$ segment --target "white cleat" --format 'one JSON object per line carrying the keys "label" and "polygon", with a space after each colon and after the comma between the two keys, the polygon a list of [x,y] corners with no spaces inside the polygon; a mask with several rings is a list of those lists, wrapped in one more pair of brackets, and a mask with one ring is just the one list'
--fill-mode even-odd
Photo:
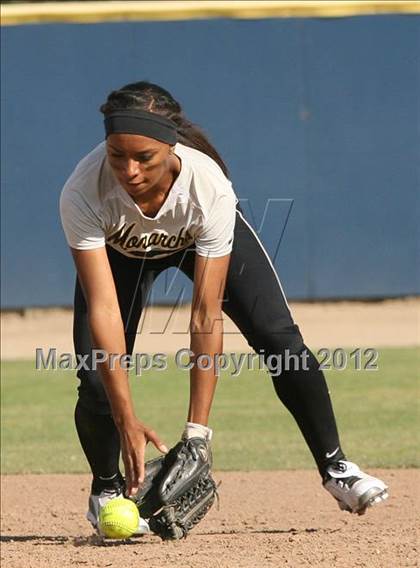
{"label": "white cleat", "polygon": [[[111,489],[107,490],[103,490],[99,495],[90,495],[89,500],[89,508],[86,517],[93,527],[97,532],[99,536],[103,536],[101,533],[99,523],[99,517],[100,509],[106,505],[111,499],[119,499],[124,497],[121,490]],[[140,517],[139,520],[139,524],[137,529],[133,536],[139,536],[151,533],[147,520]]]}
{"label": "white cleat", "polygon": [[361,515],[365,513],[368,507],[381,502],[388,498],[388,488],[384,482],[361,471],[356,464],[344,460],[340,460],[327,468],[327,472],[323,484],[326,490],[329,491],[338,502],[340,509]]}

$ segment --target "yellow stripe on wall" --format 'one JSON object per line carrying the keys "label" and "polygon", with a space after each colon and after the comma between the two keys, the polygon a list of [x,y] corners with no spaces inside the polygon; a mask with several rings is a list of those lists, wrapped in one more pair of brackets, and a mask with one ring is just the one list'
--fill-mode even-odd
{"label": "yellow stripe on wall", "polygon": [[237,0],[221,1],[210,0],[188,1],[177,1],[157,0],[159,1],[71,2],[61,3],[57,2],[26,4],[7,4],[1,6],[2,25],[15,25],[39,23],[84,23],[132,20],[142,21],[155,20],[181,20],[223,18],[256,19],[300,17],[342,17],[360,15],[393,14],[420,14],[420,1],[298,1]]}

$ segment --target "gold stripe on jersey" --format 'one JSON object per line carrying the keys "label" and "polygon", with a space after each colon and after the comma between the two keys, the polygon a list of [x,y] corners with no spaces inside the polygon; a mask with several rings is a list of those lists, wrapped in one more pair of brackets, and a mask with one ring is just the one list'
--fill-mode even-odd
{"label": "gold stripe on jersey", "polygon": [[329,18],[368,15],[391,14],[420,14],[420,2],[403,0],[318,1],[234,0],[225,1],[213,0],[201,0],[197,2],[172,0],[162,0],[158,1],[127,1],[59,2],[15,4],[1,4],[1,26],[41,23],[93,23],[114,21],[130,21],[186,20],[223,18],[256,19],[277,18],[322,17]]}

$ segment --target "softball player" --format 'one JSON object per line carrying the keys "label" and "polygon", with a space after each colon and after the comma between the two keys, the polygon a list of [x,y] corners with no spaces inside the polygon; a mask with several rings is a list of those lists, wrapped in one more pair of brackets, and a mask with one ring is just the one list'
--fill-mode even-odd
{"label": "softball player", "polygon": [[[101,110],[105,117],[106,139],[80,162],[66,183],[61,195],[60,208],[62,223],[77,269],[74,309],[74,341],[76,354],[92,359],[92,349],[101,349],[110,354],[132,354],[139,320],[153,282],[162,271],[172,266],[182,270],[194,283],[190,325],[190,338],[194,362],[201,353],[213,358],[222,351],[222,310],[234,321],[256,353],[263,354],[266,361],[270,355],[296,354],[302,363],[272,376],[275,392],[294,417],[316,462],[324,486],[336,499],[341,509],[362,514],[369,505],[387,498],[387,487],[382,481],[366,474],[346,459],[341,447],[327,385],[316,359],[306,345],[292,317],[277,274],[263,245],[241,211],[224,162],[202,132],[185,117],[178,102],[163,88],[147,82],[138,82],[111,93]],[[107,359],[96,369],[78,371],[80,382],[75,418],[78,435],[93,474],[88,519],[97,528],[99,508],[111,498],[121,496],[124,481],[119,468],[119,457],[122,452],[127,495],[135,493],[144,478],[144,450],[149,441],[164,453],[168,450],[156,432],[136,417],[130,392],[127,371],[121,362],[111,365]],[[217,379],[214,367],[204,369],[195,364],[190,371],[190,401],[187,419],[182,436],[186,438],[200,436],[210,442],[212,433],[208,421]]]}

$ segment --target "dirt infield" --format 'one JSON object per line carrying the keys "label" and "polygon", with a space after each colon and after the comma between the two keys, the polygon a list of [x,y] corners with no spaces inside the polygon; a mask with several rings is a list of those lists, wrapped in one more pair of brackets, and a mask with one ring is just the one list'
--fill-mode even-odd
{"label": "dirt infield", "polygon": [[[370,302],[350,302],[290,303],[291,311],[303,334],[307,345],[313,348],[330,347],[387,347],[420,346],[420,297]],[[72,311],[61,309],[30,309],[23,312],[11,312],[2,314],[1,331],[2,360],[21,359],[34,359],[37,346],[45,351],[52,347],[56,348],[59,353],[72,353]],[[172,354],[181,349],[189,346],[188,326],[191,306],[185,305],[175,310],[163,307],[146,308],[142,318],[134,350],[138,352],[160,352],[163,344],[167,354]],[[247,352],[251,349],[231,320],[225,315],[224,320],[224,352]]]}
{"label": "dirt infield", "polygon": [[5,476],[2,480],[2,536],[1,559],[3,568],[42,568],[56,566],[62,568],[74,566],[126,568],[132,566],[152,568],[173,567],[227,568],[298,567],[387,567],[418,566],[418,533],[415,526],[419,503],[420,470],[373,470],[390,485],[390,497],[388,501],[371,509],[362,517],[341,512],[334,501],[320,485],[317,475],[314,471],[252,472],[248,473],[216,472],[215,479],[221,482],[219,511],[215,505],[203,522],[183,541],[162,543],[158,537],[146,536],[124,542],[116,541],[101,546],[84,517],[88,493],[89,477],[84,475]]}

